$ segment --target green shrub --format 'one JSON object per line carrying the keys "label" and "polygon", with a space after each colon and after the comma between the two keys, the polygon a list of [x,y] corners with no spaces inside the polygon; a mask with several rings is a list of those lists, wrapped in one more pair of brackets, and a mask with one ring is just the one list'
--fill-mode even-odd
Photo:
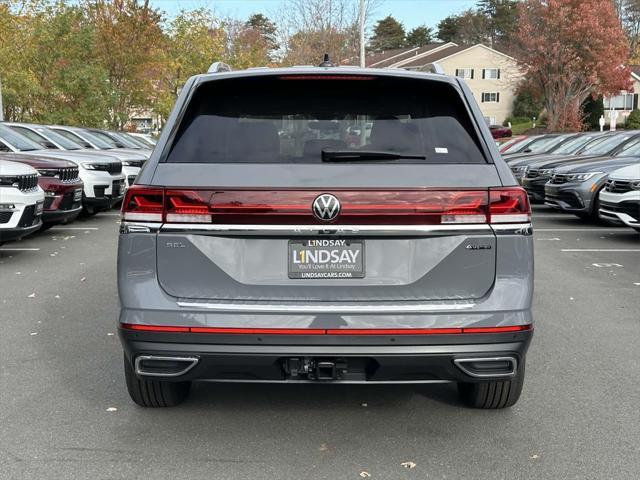
{"label": "green shrub", "polygon": [[604,114],[604,109],[602,95],[598,98],[594,99],[590,97],[583,103],[582,107],[584,115],[584,123],[588,129],[599,130],[599,121],[600,117]]}
{"label": "green shrub", "polygon": [[510,116],[511,117],[507,117],[503,123],[503,126],[508,126],[509,121],[512,125],[522,124],[526,123],[531,122],[531,118]]}
{"label": "green shrub", "polygon": [[513,108],[513,117],[524,117],[530,120],[533,116],[538,117],[544,106],[541,99],[537,98],[528,91],[525,90],[518,93],[514,101]]}
{"label": "green shrub", "polygon": [[640,129],[640,110],[636,109],[631,112],[626,121],[625,129]]}

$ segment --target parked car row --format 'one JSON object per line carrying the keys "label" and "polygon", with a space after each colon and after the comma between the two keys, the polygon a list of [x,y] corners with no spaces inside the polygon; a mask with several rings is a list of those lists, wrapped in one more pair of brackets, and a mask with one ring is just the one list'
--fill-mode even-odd
{"label": "parked car row", "polygon": [[153,146],[146,139],[124,133],[64,126],[49,126],[23,123],[3,122],[0,126],[0,243],[19,239],[36,231],[56,224],[72,222],[82,211],[92,214],[111,209],[116,203],[121,202],[127,188],[133,184],[142,166],[150,156]]}
{"label": "parked car row", "polygon": [[583,218],[603,220],[607,222],[626,225],[640,232],[640,131],[628,131],[568,133],[517,137],[500,145],[500,151],[518,180],[526,190],[532,203],[542,203],[561,212],[571,213]]}

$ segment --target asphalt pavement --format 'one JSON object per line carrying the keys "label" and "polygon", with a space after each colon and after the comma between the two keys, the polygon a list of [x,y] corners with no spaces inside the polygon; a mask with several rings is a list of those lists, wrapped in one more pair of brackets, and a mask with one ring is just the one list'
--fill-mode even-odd
{"label": "asphalt pavement", "polygon": [[367,386],[195,384],[188,402],[174,409],[142,409],[131,402],[124,385],[121,348],[116,332],[118,305],[115,274],[118,214],[114,212],[79,221],[0,247],[0,479],[9,479],[381,479],[638,479],[640,462],[640,235],[629,229],[589,223],[539,207],[534,211],[536,267],[535,336],[528,356],[525,386],[520,402],[509,410],[485,411],[467,409],[458,402],[454,386]]}

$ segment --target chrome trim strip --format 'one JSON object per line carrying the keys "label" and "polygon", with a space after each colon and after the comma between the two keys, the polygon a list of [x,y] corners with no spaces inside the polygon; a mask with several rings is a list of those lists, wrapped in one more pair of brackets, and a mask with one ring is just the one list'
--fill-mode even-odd
{"label": "chrome trim strip", "polygon": [[185,308],[194,308],[221,311],[264,312],[295,313],[381,313],[417,313],[447,311],[467,310],[474,308],[475,303],[458,303],[420,304],[376,305],[312,304],[246,304],[234,303],[197,302],[177,301],[177,306]]}
{"label": "chrome trim strip", "polygon": [[[144,355],[136,356],[134,363],[135,373],[141,376],[164,377],[175,377],[183,375],[193,368],[199,362],[199,358],[195,357],[174,357],[166,356]],[[145,360],[160,361],[189,362],[186,368],[176,373],[168,373],[146,372],[140,368],[140,363]]]}
{"label": "chrome trim strip", "polygon": [[[476,378],[497,378],[514,377],[517,373],[517,360],[513,357],[485,357],[481,358],[466,358],[454,359],[454,363],[461,371],[470,376]],[[480,373],[472,372],[464,366],[465,363],[478,362],[491,362],[493,361],[506,361],[510,363],[511,367],[511,371],[507,373]]]}
{"label": "chrome trim strip", "polygon": [[173,224],[167,223],[160,226],[160,231],[169,233],[176,232],[210,233],[218,235],[284,235],[288,236],[318,234],[353,235],[373,235],[377,236],[392,235],[458,235],[462,233],[470,234],[486,234],[492,232],[490,225],[484,224],[420,225],[338,225],[334,226],[310,225],[275,225],[269,224],[263,225],[207,224]]}
{"label": "chrome trim strip", "polygon": [[531,223],[507,224],[497,224],[493,223],[491,227],[496,235],[519,235],[530,236],[533,232],[533,228]]}
{"label": "chrome trim strip", "polygon": [[244,383],[273,384],[301,384],[305,383],[312,384],[324,383],[329,384],[362,385],[366,384],[385,385],[434,384],[443,384],[454,383],[450,380],[401,380],[397,381],[393,380],[389,381],[383,380],[379,381],[371,380],[330,380],[326,381],[320,380],[276,380],[234,379],[197,379],[200,381],[215,383]]}
{"label": "chrome trim strip", "polygon": [[160,224],[156,223],[134,222],[122,220],[120,224],[120,234],[133,233],[154,233],[159,230]]}

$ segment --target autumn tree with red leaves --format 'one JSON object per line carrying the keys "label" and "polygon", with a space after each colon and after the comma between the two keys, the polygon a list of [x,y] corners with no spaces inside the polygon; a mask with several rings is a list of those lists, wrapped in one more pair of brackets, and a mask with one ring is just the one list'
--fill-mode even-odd
{"label": "autumn tree with red leaves", "polygon": [[521,62],[526,79],[539,90],[544,98],[548,117],[547,127],[549,131],[574,131],[581,129],[583,112],[580,107],[589,96],[612,94],[631,88],[630,72],[626,65],[629,53],[629,46],[612,0],[526,0],[518,5],[518,22],[513,37],[516,50],[515,55]]}

